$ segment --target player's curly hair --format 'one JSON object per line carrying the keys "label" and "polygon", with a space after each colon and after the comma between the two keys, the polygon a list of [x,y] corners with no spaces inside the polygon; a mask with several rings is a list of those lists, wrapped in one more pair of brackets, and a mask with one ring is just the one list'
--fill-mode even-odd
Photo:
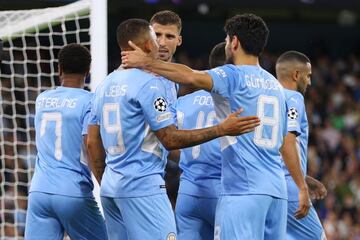
{"label": "player's curly hair", "polygon": [[160,11],[154,14],[150,20],[150,24],[153,25],[151,24],[157,23],[163,25],[176,25],[180,34],[182,27],[182,22],[180,17],[179,16],[179,15],[172,11],[168,10],[163,10],[165,11]]}
{"label": "player's curly hair", "polygon": [[59,51],[58,55],[58,59],[59,65],[64,73],[81,74],[85,75],[90,69],[91,59],[91,55],[88,49],[85,47],[79,44],[72,43],[65,46]]}
{"label": "player's curly hair", "polygon": [[224,29],[227,35],[231,38],[235,35],[239,40],[241,45],[246,54],[257,56],[260,56],[263,51],[268,39],[269,30],[266,24],[261,17],[257,16],[253,14],[240,14],[242,15],[237,15],[227,20]]}

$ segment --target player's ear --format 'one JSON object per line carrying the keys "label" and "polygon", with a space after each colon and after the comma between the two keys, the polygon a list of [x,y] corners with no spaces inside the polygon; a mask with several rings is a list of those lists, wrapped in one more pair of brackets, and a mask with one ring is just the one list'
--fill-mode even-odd
{"label": "player's ear", "polygon": [[236,37],[238,36],[233,36],[231,39],[231,43],[232,49],[237,50],[241,44],[238,38]]}
{"label": "player's ear", "polygon": [[296,69],[292,72],[292,79],[296,81],[297,82],[300,76],[300,71]]}
{"label": "player's ear", "polygon": [[152,44],[151,40],[147,39],[144,43],[144,52],[146,53],[150,53],[152,49],[151,46],[152,48],[151,44]]}
{"label": "player's ear", "polygon": [[177,46],[180,46],[182,43],[182,37],[180,34],[178,37],[178,42]]}
{"label": "player's ear", "polygon": [[59,65],[58,66],[58,73],[60,77],[63,73],[62,67]]}

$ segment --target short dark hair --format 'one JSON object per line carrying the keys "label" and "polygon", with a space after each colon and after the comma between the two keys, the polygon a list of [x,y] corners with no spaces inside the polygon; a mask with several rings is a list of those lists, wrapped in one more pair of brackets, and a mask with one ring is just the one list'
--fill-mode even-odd
{"label": "short dark hair", "polygon": [[141,19],[132,18],[124,21],[117,26],[117,42],[119,46],[121,49],[125,49],[129,48],[128,42],[129,40],[137,42],[139,39],[143,39],[146,34],[148,34],[150,29],[150,25],[148,21]]}
{"label": "short dark hair", "polygon": [[163,10],[165,11],[160,11],[154,14],[150,20],[150,24],[153,25],[151,24],[157,23],[163,25],[176,25],[179,31],[180,32],[181,32],[182,26],[182,22],[180,17],[179,16],[179,15],[172,11],[168,10]]}
{"label": "short dark hair", "polygon": [[65,46],[59,51],[58,58],[59,65],[64,73],[75,74],[80,74],[85,75],[90,69],[91,59],[91,55],[88,49],[80,44],[72,43]]}
{"label": "short dark hair", "polygon": [[209,67],[212,68],[213,68],[224,65],[226,61],[225,48],[226,43],[224,42],[222,42],[218,44],[211,50],[209,57]]}
{"label": "short dark hair", "polygon": [[269,30],[266,24],[261,17],[257,16],[253,14],[240,14],[242,15],[237,15],[227,20],[224,29],[227,35],[231,38],[235,36],[238,38],[241,44],[242,48],[245,52],[247,54],[256,56],[260,56],[264,49],[266,45],[269,33]]}
{"label": "short dark hair", "polygon": [[299,62],[304,64],[309,63],[310,63],[310,59],[304,54],[300,52],[292,50],[291,51],[283,52],[285,53],[281,54],[277,60],[276,64],[282,63],[285,62]]}

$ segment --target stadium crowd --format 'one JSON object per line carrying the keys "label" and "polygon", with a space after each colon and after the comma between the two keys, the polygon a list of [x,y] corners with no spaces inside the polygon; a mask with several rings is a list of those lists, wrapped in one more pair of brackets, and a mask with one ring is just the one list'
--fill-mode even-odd
{"label": "stadium crowd", "polygon": [[[328,53],[311,56],[312,66],[312,84],[305,97],[310,129],[310,133],[308,157],[308,174],[324,183],[329,193],[324,200],[313,203],[324,226],[328,240],[360,240],[360,123],[360,57],[351,54],[341,58],[333,58]],[[19,132],[9,131],[3,134],[6,139],[1,139],[3,146],[0,151],[2,156],[0,180],[1,184],[0,193],[1,203],[5,208],[3,221],[7,222],[5,234],[6,239],[13,237],[17,234],[23,235],[25,222],[26,198],[27,186],[31,178],[28,169],[33,168],[35,151],[33,131],[27,130],[27,132]],[[34,103],[36,95],[32,88],[23,89],[21,79],[15,82],[16,86],[11,86],[12,82],[2,81],[1,95],[2,101],[2,124],[4,129],[28,129],[34,125],[32,115],[24,116],[20,114],[29,113],[34,114]],[[179,50],[176,61],[198,69],[207,67],[207,59],[190,57],[185,51]],[[168,190],[172,203],[176,199],[178,171],[175,164],[172,164],[173,168],[168,170],[169,178],[174,180]],[[277,54],[266,52],[261,59],[263,67],[273,73]],[[16,103],[10,103],[15,100],[27,100],[28,106]],[[5,89],[19,88],[12,93]],[[12,119],[16,107],[17,119]],[[34,88],[37,82],[30,82]]]}

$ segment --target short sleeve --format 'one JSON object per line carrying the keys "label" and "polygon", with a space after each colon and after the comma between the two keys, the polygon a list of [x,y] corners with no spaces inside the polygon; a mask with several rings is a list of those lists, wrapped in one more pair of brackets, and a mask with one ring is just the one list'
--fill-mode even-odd
{"label": "short sleeve", "polygon": [[157,78],[153,78],[145,84],[139,93],[138,92],[137,98],[139,102],[144,113],[145,118],[150,127],[154,132],[160,129],[168,126],[174,124],[174,120],[170,111],[170,106],[166,96],[165,88],[162,82]]}
{"label": "short sleeve", "polygon": [[292,96],[288,98],[286,102],[287,104],[287,120],[288,122],[287,127],[287,131],[290,132],[294,132],[298,137],[301,133],[301,121],[304,109],[304,101],[302,97],[298,95],[292,95]]}
{"label": "short sleeve", "polygon": [[215,93],[220,95],[226,98],[230,98],[231,94],[231,89],[232,89],[231,85],[234,83],[235,75],[236,77],[237,73],[235,70],[235,66],[231,65],[224,65],[207,71],[207,72],[211,77],[213,82],[213,86],[211,92],[211,93]]}
{"label": "short sleeve", "polygon": [[170,105],[170,111],[174,120],[175,124],[177,121],[177,103],[178,105],[177,101],[175,102],[174,103]]}
{"label": "short sleeve", "polygon": [[83,117],[82,128],[82,135],[87,135],[87,131],[89,123],[90,116],[91,114],[91,103],[90,101],[87,105],[86,103],[85,112]]}
{"label": "short sleeve", "polygon": [[99,85],[96,90],[95,94],[93,94],[91,101],[90,108],[90,112],[88,118],[88,125],[100,125],[100,118],[98,106],[99,106],[99,102],[101,98],[102,92],[102,85]]}

